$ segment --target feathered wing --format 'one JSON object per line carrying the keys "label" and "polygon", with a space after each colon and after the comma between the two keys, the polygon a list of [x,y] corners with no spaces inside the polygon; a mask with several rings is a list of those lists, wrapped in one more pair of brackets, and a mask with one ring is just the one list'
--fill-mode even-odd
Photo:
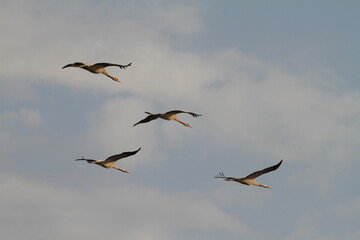
{"label": "feathered wing", "polygon": [[150,115],[143,119],[137,123],[132,126],[135,126],[139,124],[149,122],[158,118],[159,118],[159,114],[150,114]]}
{"label": "feathered wing", "polygon": [[73,62],[72,64],[68,64],[62,67],[62,69],[69,67],[73,67],[74,66]]}
{"label": "feathered wing", "polygon": [[164,113],[167,114],[171,115],[181,113],[186,113],[191,115],[196,118],[202,115],[191,112],[179,110],[173,110],[171,111]]}
{"label": "feathered wing", "polygon": [[93,159],[85,159],[83,156],[81,159],[77,159],[74,161],[82,161],[80,160],[87,161],[89,163],[96,163],[97,161]]}
{"label": "feathered wing", "polygon": [[126,64],[128,65],[124,65],[109,63],[97,63],[92,66],[100,66],[105,67],[114,66],[121,67],[119,68],[124,69],[130,66],[131,66],[132,63]]}
{"label": "feathered wing", "polygon": [[257,171],[245,177],[246,178],[250,179],[254,179],[264,174],[275,170],[278,169],[281,164],[283,160],[282,159],[279,163],[273,166],[266,168],[262,170]]}
{"label": "feathered wing", "polygon": [[140,151],[141,147],[138,150],[134,151],[124,152],[120,154],[114,155],[107,158],[104,162],[104,164],[111,162],[114,162],[120,159],[128,157],[134,155],[139,151]]}
{"label": "feathered wing", "polygon": [[66,65],[61,68],[63,69],[69,67],[80,67],[84,66],[84,63],[80,62],[74,62],[76,63],[71,63]]}
{"label": "feathered wing", "polygon": [[235,180],[235,178],[233,177],[226,177],[223,172],[219,172],[218,175],[217,175],[213,178],[221,178],[225,180]]}

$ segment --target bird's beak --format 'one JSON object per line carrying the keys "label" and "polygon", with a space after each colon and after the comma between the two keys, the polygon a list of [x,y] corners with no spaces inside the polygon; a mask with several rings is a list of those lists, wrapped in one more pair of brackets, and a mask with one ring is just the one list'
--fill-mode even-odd
{"label": "bird's beak", "polygon": [[61,68],[63,69],[69,67],[74,67],[74,64],[68,64],[63,67]]}

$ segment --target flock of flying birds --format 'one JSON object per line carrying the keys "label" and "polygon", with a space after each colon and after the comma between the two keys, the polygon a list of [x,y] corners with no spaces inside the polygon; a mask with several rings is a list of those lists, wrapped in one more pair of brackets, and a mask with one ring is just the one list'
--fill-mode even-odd
{"label": "flock of flying birds", "polygon": [[[233,181],[238,182],[245,185],[253,185],[266,188],[270,188],[269,186],[257,183],[256,178],[264,174],[278,169],[281,164],[283,160],[275,165],[252,173],[245,177],[226,177],[222,171],[214,178],[220,178],[226,181]],[[86,70],[92,73],[97,74],[101,73],[115,81],[120,83],[118,78],[110,75],[106,72],[105,68],[111,66],[115,66],[121,69],[125,69],[131,65],[131,63],[124,65],[108,63],[101,63],[91,64],[79,62],[74,63],[65,65],[63,68],[72,67],[81,68]],[[121,171],[125,173],[130,173],[125,169],[120,168],[115,165],[115,162],[123,158],[125,158],[134,155],[141,150],[141,146],[138,150],[134,151],[125,152],[111,156],[104,160],[88,159],[84,158],[76,159],[76,161],[86,161],[92,164],[96,164],[105,168],[113,168],[117,170]],[[180,113],[185,113],[190,115],[196,118],[202,115],[191,112],[179,110],[173,110],[165,113],[161,113],[155,114],[149,112],[145,112],[148,116],[133,125],[134,127],[139,124],[146,123],[159,118],[166,120],[173,120],[178,122],[182,124],[187,127],[191,127],[188,123],[181,121],[176,115]]]}

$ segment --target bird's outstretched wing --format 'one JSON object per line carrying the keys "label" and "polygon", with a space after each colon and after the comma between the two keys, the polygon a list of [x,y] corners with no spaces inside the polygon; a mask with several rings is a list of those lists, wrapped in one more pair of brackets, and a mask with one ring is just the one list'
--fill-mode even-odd
{"label": "bird's outstretched wing", "polygon": [[171,115],[181,113],[186,113],[191,115],[196,118],[202,115],[191,112],[179,110],[173,110],[171,111],[164,113],[167,114]]}
{"label": "bird's outstretched wing", "polygon": [[139,124],[149,122],[158,118],[159,118],[159,114],[150,114],[150,115],[143,119],[137,123],[132,126],[135,126]]}
{"label": "bird's outstretched wing", "polygon": [[69,67],[80,67],[84,66],[84,63],[80,62],[74,62],[76,63],[71,63],[66,65],[61,68],[63,69]]}
{"label": "bird's outstretched wing", "polygon": [[266,168],[262,170],[257,171],[245,177],[246,178],[250,179],[254,179],[258,177],[259,176],[264,174],[275,170],[278,169],[281,164],[283,160],[282,159],[279,163],[273,166]]}
{"label": "bird's outstretched wing", "polygon": [[114,155],[107,158],[104,162],[105,163],[114,162],[122,158],[128,157],[134,155],[139,151],[140,151],[141,147],[138,150],[134,151],[124,152],[120,154]]}
{"label": "bird's outstretched wing", "polygon": [[126,64],[128,65],[124,65],[109,63],[97,63],[92,66],[99,66],[103,67],[116,66],[122,68],[120,69],[124,69],[130,66],[131,66],[132,63]]}
{"label": "bird's outstretched wing", "polygon": [[85,159],[82,155],[82,158],[81,159],[77,159],[74,161],[87,161],[89,163],[96,163],[96,160],[92,159]]}

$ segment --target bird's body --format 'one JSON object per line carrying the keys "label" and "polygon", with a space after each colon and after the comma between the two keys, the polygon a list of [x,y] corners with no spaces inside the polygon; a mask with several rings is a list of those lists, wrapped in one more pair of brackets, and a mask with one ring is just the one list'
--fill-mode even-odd
{"label": "bird's body", "polygon": [[191,126],[187,123],[180,120],[177,116],[178,113],[186,113],[191,115],[196,118],[202,115],[198,114],[197,114],[190,112],[179,110],[174,110],[164,113],[153,114],[149,112],[144,112],[150,116],[147,116],[147,117],[132,126],[135,126],[139,124],[148,122],[156,119],[159,118],[166,120],[174,120],[186,126],[191,128]]}
{"label": "bird's body", "polygon": [[215,178],[221,178],[225,180],[226,181],[233,181],[241,183],[245,185],[253,185],[262,187],[267,188],[271,188],[267,185],[265,185],[257,183],[256,178],[264,174],[275,170],[278,169],[281,164],[283,160],[282,159],[279,163],[273,166],[260,170],[250,174],[247,176],[242,178],[240,177],[227,177],[223,174],[225,173],[220,172]]}
{"label": "bird's body", "polygon": [[127,67],[131,66],[131,62],[127,65],[123,65],[108,63],[99,63],[93,64],[78,62],[74,62],[76,63],[69,64],[64,66],[63,69],[69,67],[75,67],[84,69],[92,73],[97,74],[101,73],[107,76],[115,81],[120,83],[120,82],[117,77],[112,76],[107,73],[105,69],[107,67],[112,66],[121,67],[119,68],[124,69]]}
{"label": "bird's body", "polygon": [[130,173],[127,170],[120,168],[115,165],[115,162],[120,159],[134,155],[139,151],[140,151],[141,148],[138,149],[138,150],[130,152],[124,152],[120,154],[114,155],[109,157],[105,160],[87,159],[86,160],[83,156],[81,159],[76,159],[76,161],[80,161],[82,160],[92,164],[96,164],[101,166],[105,168],[113,168],[117,170],[119,170],[126,173]]}

